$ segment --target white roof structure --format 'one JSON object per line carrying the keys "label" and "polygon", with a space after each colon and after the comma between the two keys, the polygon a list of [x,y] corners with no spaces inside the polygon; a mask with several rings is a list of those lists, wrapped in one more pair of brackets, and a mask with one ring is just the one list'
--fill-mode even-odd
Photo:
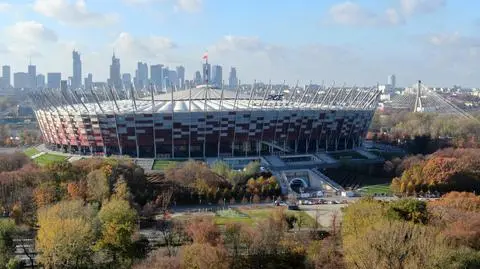
{"label": "white roof structure", "polygon": [[[353,88],[322,89],[310,90],[306,88],[302,90],[286,89],[284,93],[293,92],[289,96],[283,97],[283,94],[278,94],[272,97],[270,89],[247,89],[225,90],[204,86],[185,90],[177,91],[139,98],[118,100],[112,91],[108,100],[99,100],[97,94],[91,94],[92,98],[81,97],[77,93],[73,94],[72,101],[67,101],[66,93],[55,93],[33,94],[32,98],[37,104],[37,110],[55,110],[61,114],[105,114],[154,113],[168,113],[220,111],[255,110],[300,110],[304,109],[359,110],[370,110],[375,108],[379,91],[375,89]],[[52,95],[60,99],[52,103]]]}

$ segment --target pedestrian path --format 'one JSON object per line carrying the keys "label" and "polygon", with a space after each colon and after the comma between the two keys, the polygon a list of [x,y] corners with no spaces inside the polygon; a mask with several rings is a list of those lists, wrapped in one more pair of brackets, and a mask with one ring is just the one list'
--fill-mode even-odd
{"label": "pedestrian path", "polygon": [[29,158],[34,159],[43,155],[47,153],[45,152],[41,152],[39,153],[34,155]]}

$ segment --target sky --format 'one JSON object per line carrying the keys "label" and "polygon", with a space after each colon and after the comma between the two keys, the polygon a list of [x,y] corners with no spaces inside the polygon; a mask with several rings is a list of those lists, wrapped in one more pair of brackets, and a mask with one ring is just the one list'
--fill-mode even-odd
{"label": "sky", "polygon": [[210,63],[223,65],[223,79],[227,81],[230,67],[234,66],[242,83],[257,81],[296,84],[318,83],[369,86],[386,82],[388,75],[395,74],[398,86],[410,86],[420,79],[428,86],[444,86],[460,85],[470,87],[480,87],[480,3],[476,0],[360,0],[356,1],[312,0],[34,0],[0,1],[0,65],[12,65],[12,72],[26,72],[29,61],[37,66],[37,73],[62,72],[64,79],[72,74],[72,49],[80,51],[83,64],[83,77],[92,72],[94,81],[107,80],[113,51],[121,61],[121,73],[134,73],[138,61],[175,67],[185,65],[187,79],[192,79],[195,71],[201,70],[203,52],[208,51]]}

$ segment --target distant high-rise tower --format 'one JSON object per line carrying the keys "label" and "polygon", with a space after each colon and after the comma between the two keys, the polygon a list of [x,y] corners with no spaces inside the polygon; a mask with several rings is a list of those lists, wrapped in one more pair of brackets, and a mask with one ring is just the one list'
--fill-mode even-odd
{"label": "distant high-rise tower", "polygon": [[10,88],[11,86],[11,70],[10,66],[6,65],[4,66],[2,66],[2,84],[4,84],[0,86],[3,86],[5,88]]}
{"label": "distant high-rise tower", "polygon": [[116,58],[114,53],[112,57],[112,62],[110,66],[110,71],[109,86],[113,86],[114,87],[117,89],[121,89],[122,87],[121,75],[120,68],[120,59]]}
{"label": "distant high-rise tower", "polygon": [[222,79],[223,81],[222,74],[222,66],[218,65],[214,65],[212,68],[212,84],[219,87],[222,86]]}
{"label": "distant high-rise tower", "polygon": [[42,89],[45,88],[45,76],[42,74],[38,74],[36,77],[36,86],[38,89]]}
{"label": "distant high-rise tower", "polygon": [[132,78],[130,73],[126,73],[122,74],[122,79],[123,85],[124,85],[126,89],[130,89],[132,85]]}
{"label": "distant high-rise tower", "polygon": [[178,85],[180,89],[184,89],[185,87],[185,68],[182,66],[177,66],[176,69],[178,80]]}
{"label": "distant high-rise tower", "polygon": [[141,89],[148,86],[148,66],[146,63],[138,62],[137,64],[137,68],[135,76],[135,86],[140,89]]}
{"label": "distant high-rise tower", "polygon": [[79,52],[78,52],[74,50],[72,53],[73,63],[73,68],[72,85],[72,89],[76,89],[81,88],[82,84],[82,63],[81,61]]}
{"label": "distant high-rise tower", "polygon": [[159,64],[155,65],[151,65],[150,68],[150,79],[152,84],[156,86],[158,90],[161,90],[163,87],[163,73],[162,68],[163,70],[163,65]]}
{"label": "distant high-rise tower", "polygon": [[168,82],[167,87],[177,88],[178,90],[178,76],[176,71],[174,70],[169,70],[168,75]]}
{"label": "distant high-rise tower", "polygon": [[211,83],[211,65],[208,63],[204,63],[203,66],[203,79],[202,83]]}
{"label": "distant high-rise tower", "polygon": [[202,78],[201,73],[200,71],[196,71],[195,73],[194,82],[195,85],[199,85],[202,84]]}
{"label": "distant high-rise tower", "polygon": [[36,67],[35,65],[29,64],[28,67],[28,88],[32,89],[36,89],[37,84],[36,81]]}
{"label": "distant high-rise tower", "polygon": [[388,75],[387,84],[392,86],[390,87],[393,89],[395,89],[396,85],[396,76],[394,75],[390,75],[389,77]]}
{"label": "distant high-rise tower", "polygon": [[13,74],[14,86],[14,88],[19,89],[25,88],[29,88],[30,86],[30,77],[28,73],[22,72],[18,72]]}
{"label": "distant high-rise tower", "polygon": [[236,69],[235,67],[231,67],[230,73],[229,76],[229,88],[232,89],[237,88],[238,86],[238,81]]}
{"label": "distant high-rise tower", "polygon": [[47,73],[47,88],[56,89],[60,89],[61,85],[61,73]]}
{"label": "distant high-rise tower", "polygon": [[85,89],[89,89],[88,90],[92,88],[93,86],[93,76],[90,72],[86,78],[85,77],[84,83]]}

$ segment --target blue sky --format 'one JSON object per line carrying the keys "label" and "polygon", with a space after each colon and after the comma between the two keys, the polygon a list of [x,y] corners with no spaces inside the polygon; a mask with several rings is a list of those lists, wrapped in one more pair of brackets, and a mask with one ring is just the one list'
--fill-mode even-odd
{"label": "blue sky", "polygon": [[71,74],[71,50],[75,48],[82,53],[84,76],[91,71],[96,81],[107,79],[111,55],[114,49],[122,64],[122,72],[134,73],[137,60],[152,64],[160,63],[173,68],[181,64],[185,66],[188,79],[200,68],[202,52],[208,50],[211,63],[224,65],[224,80],[231,66],[237,67],[239,78],[244,81],[256,80],[293,83],[297,80],[343,84],[372,85],[385,82],[387,75],[396,74],[399,85],[409,86],[419,79],[432,86],[448,86],[458,84],[480,88],[480,72],[477,68],[480,56],[480,1],[466,0],[361,0],[355,1],[311,0],[124,0],[24,0],[0,1],[0,30],[4,38],[0,39],[0,64],[11,64],[14,72],[25,71],[30,57],[41,73],[60,71],[65,77]]}

